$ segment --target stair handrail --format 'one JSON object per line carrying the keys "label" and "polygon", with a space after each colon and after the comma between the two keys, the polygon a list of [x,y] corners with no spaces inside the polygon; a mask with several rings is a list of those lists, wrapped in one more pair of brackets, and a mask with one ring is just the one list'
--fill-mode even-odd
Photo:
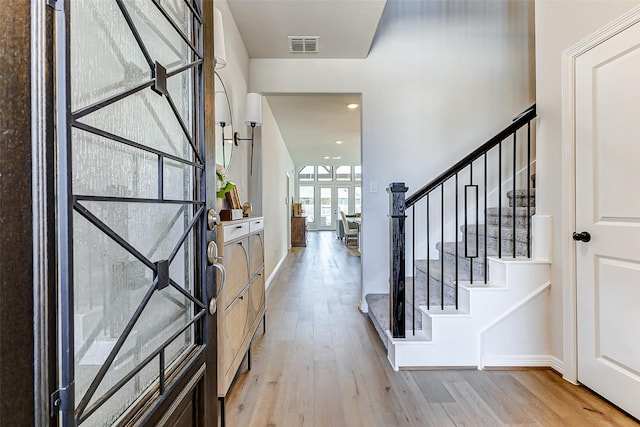
{"label": "stair handrail", "polygon": [[536,104],[533,104],[514,118],[512,123],[486,142],[432,180],[427,184],[406,198],[405,205],[407,209],[416,203],[440,185],[465,168],[469,163],[478,159],[501,142],[508,136],[512,134],[526,124],[536,117]]}
{"label": "stair handrail", "polygon": [[[393,338],[405,338],[405,221],[409,207],[413,211],[412,220],[413,228],[412,242],[413,264],[412,287],[413,335],[416,329],[415,310],[415,204],[426,197],[427,221],[427,234],[429,234],[429,196],[434,189],[441,188],[442,193],[441,216],[441,241],[444,245],[444,184],[454,178],[456,187],[455,210],[455,229],[457,234],[458,226],[458,174],[469,167],[471,179],[469,187],[474,187],[472,170],[474,162],[484,156],[484,186],[485,194],[484,219],[486,225],[487,213],[486,199],[487,181],[487,154],[497,146],[502,153],[502,142],[513,134],[513,175],[512,190],[515,198],[516,186],[516,154],[517,132],[527,125],[527,175],[530,176],[531,132],[531,122],[536,116],[536,104],[533,104],[513,119],[512,123],[410,196],[405,197],[408,187],[402,182],[392,182],[387,189],[389,196],[389,211],[390,257],[389,329]],[[527,230],[527,257],[531,257],[531,223],[529,219],[531,214],[531,191],[528,183],[526,196]],[[502,256],[501,244],[502,240],[501,225],[502,221],[500,193],[501,183],[501,172],[498,176],[498,257]],[[441,250],[440,261],[441,276],[440,297],[440,306],[443,311],[445,307],[444,280],[444,254]],[[456,239],[455,254],[455,308],[458,309],[458,248]],[[465,257],[470,259],[471,284],[473,281],[473,259],[478,257],[478,227],[476,227],[476,255],[467,255],[467,241],[465,236]],[[512,243],[512,256],[516,258],[516,204],[514,204]],[[425,246],[427,251],[427,309],[430,309],[429,243]],[[484,245],[484,283],[487,283],[487,235],[485,226]],[[502,154],[499,155],[498,169],[501,170]],[[478,223],[478,211],[476,210],[476,226]],[[467,224],[465,214],[465,230]]]}

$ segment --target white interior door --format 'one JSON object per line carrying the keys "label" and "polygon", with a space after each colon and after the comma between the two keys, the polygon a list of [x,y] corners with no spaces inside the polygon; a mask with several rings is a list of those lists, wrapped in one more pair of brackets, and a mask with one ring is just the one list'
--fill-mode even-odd
{"label": "white interior door", "polygon": [[576,241],[577,271],[578,380],[636,417],[640,417],[640,316],[640,199],[636,190],[640,177],[640,23],[592,48],[576,60],[575,86],[576,90],[576,232],[589,232],[592,238],[589,242]]}

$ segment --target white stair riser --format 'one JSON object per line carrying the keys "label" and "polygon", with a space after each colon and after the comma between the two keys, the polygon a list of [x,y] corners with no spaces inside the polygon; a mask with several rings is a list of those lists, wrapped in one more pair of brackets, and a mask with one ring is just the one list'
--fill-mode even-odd
{"label": "white stair riser", "polygon": [[[532,352],[529,348],[527,355],[519,355],[514,352],[509,354],[494,354],[493,349],[483,346],[483,333],[488,328],[495,328],[498,324],[502,335],[515,337],[524,327],[529,328],[529,333],[537,337],[545,335],[533,332],[547,329],[546,318],[539,313],[546,310],[546,303],[540,293],[548,287],[549,275],[549,264],[535,261],[508,261],[490,258],[490,285],[476,288],[461,284],[459,298],[460,311],[467,314],[438,314],[438,310],[423,311],[421,339],[388,340],[388,357],[394,369],[417,367],[433,367],[482,366],[485,353],[495,360],[537,360],[538,356],[546,360],[547,347],[545,343],[536,342],[531,344],[539,353]],[[519,319],[519,313],[525,313],[525,319]]]}

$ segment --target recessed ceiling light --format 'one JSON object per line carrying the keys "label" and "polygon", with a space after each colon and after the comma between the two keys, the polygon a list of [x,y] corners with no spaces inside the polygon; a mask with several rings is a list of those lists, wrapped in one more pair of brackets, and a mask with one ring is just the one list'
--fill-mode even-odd
{"label": "recessed ceiling light", "polygon": [[330,156],[324,156],[324,159],[330,159]]}
{"label": "recessed ceiling light", "polygon": [[351,104],[347,104],[347,108],[351,109],[355,109],[359,107],[359,104],[357,103],[349,103]]}
{"label": "recessed ceiling light", "polygon": [[343,141],[341,140],[336,140],[335,143],[339,145],[343,143]]}
{"label": "recessed ceiling light", "polygon": [[340,160],[341,158],[341,156],[335,156],[331,158],[335,160]]}

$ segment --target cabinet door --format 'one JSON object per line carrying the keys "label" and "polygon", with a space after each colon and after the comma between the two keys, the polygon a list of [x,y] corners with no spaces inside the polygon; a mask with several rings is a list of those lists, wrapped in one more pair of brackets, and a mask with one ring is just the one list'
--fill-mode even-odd
{"label": "cabinet door", "polygon": [[259,269],[263,266],[264,262],[263,239],[263,232],[259,232],[249,236],[249,244],[251,249],[250,270],[252,276],[257,273]]}
{"label": "cabinet door", "polygon": [[261,315],[263,310],[265,301],[264,276],[264,270],[262,270],[254,277],[251,283],[250,287],[251,305],[250,309],[251,311],[249,324],[253,324],[256,318]]}
{"label": "cabinet door", "polygon": [[292,234],[291,241],[292,246],[306,246],[306,217],[293,217],[291,221],[292,227]]}
{"label": "cabinet door", "polygon": [[227,277],[225,286],[222,292],[222,307],[227,308],[239,293],[247,284],[249,280],[249,269],[248,242],[246,238],[235,242],[224,245],[223,256],[223,262],[227,270]]}
{"label": "cabinet door", "polygon": [[231,369],[233,361],[240,349],[248,328],[249,310],[249,288],[246,288],[225,311],[222,320],[222,332],[224,335],[224,353],[222,367],[222,371],[225,377],[229,374],[229,369]]}

